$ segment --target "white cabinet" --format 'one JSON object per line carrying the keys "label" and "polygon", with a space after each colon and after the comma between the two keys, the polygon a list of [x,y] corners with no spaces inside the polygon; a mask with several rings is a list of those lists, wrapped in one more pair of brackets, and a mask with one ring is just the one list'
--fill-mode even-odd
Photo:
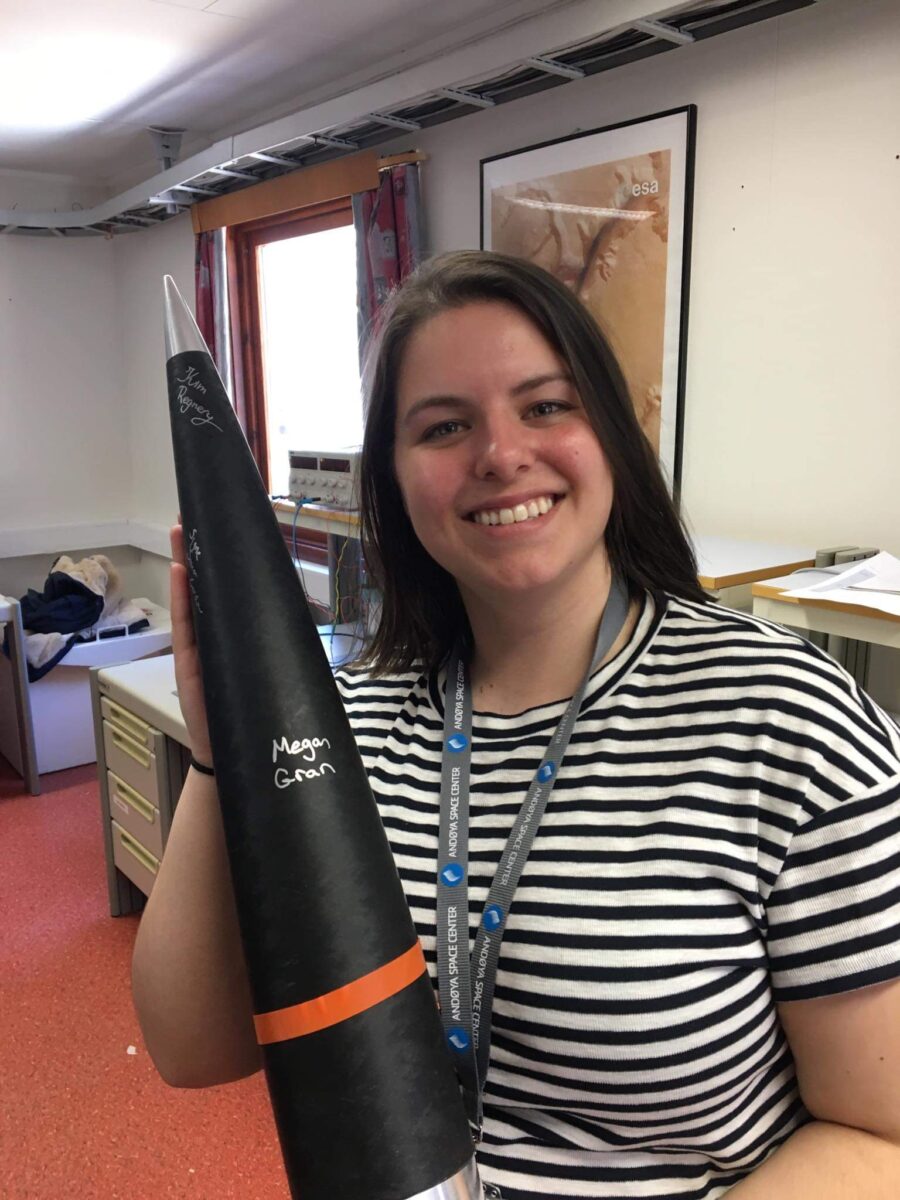
{"label": "white cabinet", "polygon": [[177,738],[158,727],[159,722],[167,724],[165,707],[159,713],[150,696],[134,695],[128,686],[136,667],[145,680],[150,672],[166,684],[171,681],[171,656],[121,667],[91,671],[91,693],[111,915],[121,915],[140,910],[153,887],[188,764],[188,753]]}
{"label": "white cabinet", "polygon": [[[169,611],[143,597],[132,602],[146,613],[150,627],[134,633],[74,644],[63,658],[43,677],[16,690],[4,677],[11,674],[0,661],[0,748],[19,770],[18,750],[8,751],[2,732],[18,725],[25,716],[32,733],[34,755],[38,776],[95,761],[95,741],[89,678],[91,670],[128,662],[164,652],[171,646],[171,624]],[[15,747],[13,735],[8,733],[8,745]]]}

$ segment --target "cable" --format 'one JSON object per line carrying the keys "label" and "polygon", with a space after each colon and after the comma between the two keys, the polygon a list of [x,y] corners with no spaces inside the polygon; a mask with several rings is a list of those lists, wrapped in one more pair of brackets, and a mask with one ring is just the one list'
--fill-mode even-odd
{"label": "cable", "polygon": [[304,593],[309,597],[309,590],[305,578],[302,565],[297,548],[297,519],[301,509],[305,503],[309,503],[308,499],[304,497],[295,502],[295,509],[292,524],[292,557],[298,568],[300,573]]}
{"label": "cable", "polygon": [[337,561],[335,569],[335,603],[334,610],[337,623],[343,623],[342,619],[340,589],[341,578],[340,573],[344,557],[349,541],[349,537],[345,537]]}
{"label": "cable", "polygon": [[[356,630],[340,633],[350,639],[352,650],[346,655],[347,659],[355,657],[355,643],[360,642],[365,643],[365,633],[368,625],[361,625],[362,617],[362,590],[360,586],[348,596],[341,596],[341,571],[348,544],[352,537],[352,526],[348,511],[347,533],[343,538],[343,543],[338,554],[334,572],[335,592],[335,602],[332,610],[326,610],[331,618],[330,645],[330,656],[333,666],[340,665],[334,663],[334,642],[338,624],[344,624],[342,609],[352,599],[357,600]],[[300,511],[303,506],[316,501],[314,497],[297,497],[289,495],[270,495],[272,501],[291,501],[294,505],[291,543],[292,557],[300,575],[304,592],[308,602],[319,603],[311,600],[297,546],[297,524]]]}
{"label": "cable", "polygon": [[304,593],[309,600],[309,590],[305,578],[301,561],[299,557],[297,546],[297,519],[301,508],[306,504],[310,503],[310,499],[306,497],[297,498],[291,494],[270,496],[270,501],[288,501],[293,503],[295,507],[293,514],[291,548],[292,557],[295,567],[299,572]]}
{"label": "cable", "polygon": [[357,656],[359,646],[365,645],[365,626],[361,624],[362,619],[361,606],[361,584],[359,576],[361,555],[357,555],[356,569],[357,589],[348,596],[341,597],[341,571],[345,554],[352,539],[353,526],[348,510],[347,529],[335,568],[335,620],[332,626],[330,643],[332,661],[334,657],[334,638],[338,624],[345,624],[343,609],[349,601],[356,601],[355,614],[353,618],[354,630],[341,632],[349,639],[350,647],[343,662]]}

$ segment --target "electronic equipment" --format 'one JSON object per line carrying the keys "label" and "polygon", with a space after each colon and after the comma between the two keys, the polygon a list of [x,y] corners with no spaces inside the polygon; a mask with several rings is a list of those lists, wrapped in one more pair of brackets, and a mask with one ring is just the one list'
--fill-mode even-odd
{"label": "electronic equipment", "polygon": [[296,499],[314,500],[338,508],[350,510],[359,508],[358,473],[361,450],[358,446],[327,450],[305,450],[289,451],[289,494]]}

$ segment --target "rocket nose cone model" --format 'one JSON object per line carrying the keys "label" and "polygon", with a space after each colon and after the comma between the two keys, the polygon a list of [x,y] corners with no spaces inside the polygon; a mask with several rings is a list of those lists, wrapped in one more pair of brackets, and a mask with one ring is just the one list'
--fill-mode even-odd
{"label": "rocket nose cone model", "polygon": [[173,446],[188,575],[222,818],[259,1040],[292,1195],[308,1200],[475,1200],[482,1195],[469,1128],[422,954],[375,802],[318,633],[255,462],[202,337],[171,279],[165,279],[167,368]]}
{"label": "rocket nose cone model", "polygon": [[183,300],[171,276],[165,275],[164,280],[165,308],[165,339],[167,360],[178,354],[188,351],[196,351],[207,354],[208,349],[191,312]]}

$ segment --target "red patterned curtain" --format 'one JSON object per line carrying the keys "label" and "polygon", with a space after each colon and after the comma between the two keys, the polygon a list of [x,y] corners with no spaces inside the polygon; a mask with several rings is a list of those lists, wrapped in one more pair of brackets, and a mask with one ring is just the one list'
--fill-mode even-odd
{"label": "red patterned curtain", "polygon": [[382,171],[378,188],[353,195],[352,204],[357,244],[357,273],[360,347],[361,355],[379,309],[387,297],[418,265],[422,257],[422,219],[418,163],[396,165]]}
{"label": "red patterned curtain", "polygon": [[195,238],[195,310],[198,327],[215,361],[217,361],[215,341],[215,328],[213,283],[215,264],[214,232],[201,232]]}

